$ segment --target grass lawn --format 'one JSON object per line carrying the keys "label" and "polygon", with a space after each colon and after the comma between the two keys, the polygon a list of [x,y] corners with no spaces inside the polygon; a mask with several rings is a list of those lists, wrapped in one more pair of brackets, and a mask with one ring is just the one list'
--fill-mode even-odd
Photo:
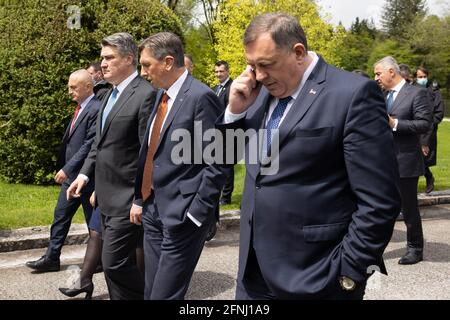
{"label": "grass lawn", "polygon": [[[12,229],[24,227],[47,225],[51,224],[53,220],[53,214],[60,188],[57,186],[39,186],[15,184],[10,184],[0,181],[0,229]],[[83,211],[79,209],[73,220],[80,223],[84,221]]]}
{"label": "grass lawn", "polygon": [[[37,186],[8,184],[4,182],[0,181],[0,229],[8,229],[32,226],[51,224],[53,217],[53,212],[59,192],[59,186]],[[438,157],[437,166],[431,168],[435,178],[435,191],[450,189],[450,122],[442,122],[438,131]],[[245,171],[244,165],[235,165],[235,187],[232,198],[232,204],[221,207],[222,210],[239,209],[239,204],[242,198],[242,194]],[[78,223],[84,223],[84,217],[80,208],[74,218],[74,221]],[[425,179],[421,177],[419,183],[419,192],[423,192],[425,188]]]}

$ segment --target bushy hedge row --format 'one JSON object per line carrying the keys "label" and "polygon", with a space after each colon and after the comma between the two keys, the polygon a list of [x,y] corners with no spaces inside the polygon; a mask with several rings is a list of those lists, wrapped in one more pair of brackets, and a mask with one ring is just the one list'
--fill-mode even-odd
{"label": "bushy hedge row", "polygon": [[[83,0],[79,1],[67,0],[0,0],[0,175],[10,182],[43,184],[52,182],[57,152],[60,144],[64,129],[73,110],[67,92],[67,83],[70,73],[77,69],[87,67],[88,63],[99,59],[101,39],[108,34],[124,31],[131,33],[138,42],[155,32],[170,31],[182,35],[180,20],[169,9],[156,0]],[[74,11],[68,11],[68,6],[76,4],[80,8],[81,28],[68,28],[75,26],[76,18],[68,23],[69,19],[74,17]]]}

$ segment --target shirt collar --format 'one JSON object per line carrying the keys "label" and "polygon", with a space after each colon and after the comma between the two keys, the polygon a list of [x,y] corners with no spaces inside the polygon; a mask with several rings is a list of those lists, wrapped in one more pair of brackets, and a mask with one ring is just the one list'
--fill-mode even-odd
{"label": "shirt collar", "polygon": [[113,88],[116,89],[116,87],[118,91],[118,95],[120,95],[126,87],[130,84],[132,80],[138,76],[138,75],[137,71],[134,71],[131,75],[124,80],[118,85],[115,87]]}
{"label": "shirt collar", "polygon": [[406,82],[403,78],[395,87],[388,91],[393,91],[397,93],[401,90],[406,83]]}
{"label": "shirt collar", "polygon": [[219,84],[222,86],[222,87],[226,85],[225,84],[230,80],[230,77],[229,77],[224,81]]}
{"label": "shirt collar", "polygon": [[81,110],[85,108],[86,106],[91,100],[95,95],[93,94],[91,95],[84,100],[80,105],[80,108]]}
{"label": "shirt collar", "polygon": [[297,89],[291,96],[294,100],[296,100],[307,80],[316,66],[319,60],[319,58],[317,54],[313,51],[308,51],[308,55],[312,58],[312,62],[308,67],[304,73],[301,81]]}
{"label": "shirt collar", "polygon": [[172,85],[166,92],[170,99],[175,100],[182,86],[188,75],[188,73],[187,68],[183,73]]}

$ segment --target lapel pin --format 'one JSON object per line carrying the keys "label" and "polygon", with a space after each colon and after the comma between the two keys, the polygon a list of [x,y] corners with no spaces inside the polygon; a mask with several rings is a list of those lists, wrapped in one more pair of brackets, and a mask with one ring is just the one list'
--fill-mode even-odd
{"label": "lapel pin", "polygon": [[315,90],[311,89],[309,93],[310,94],[311,94],[315,95],[317,92]]}

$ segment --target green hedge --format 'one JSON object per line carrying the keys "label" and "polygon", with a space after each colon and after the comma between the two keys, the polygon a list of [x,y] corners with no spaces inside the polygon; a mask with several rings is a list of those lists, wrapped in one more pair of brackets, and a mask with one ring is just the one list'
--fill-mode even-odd
{"label": "green hedge", "polygon": [[[84,0],[80,1],[66,0],[0,0],[0,176],[4,177],[8,182],[44,184],[52,182],[56,157],[64,129],[73,110],[67,92],[68,77],[74,70],[87,67],[88,63],[99,59],[100,42],[103,37],[110,34],[123,31],[131,33],[138,42],[156,32],[163,31],[171,31],[182,36],[180,20],[166,7],[155,0]],[[71,14],[68,10],[68,5],[76,5],[80,8],[81,28],[77,29],[67,27]]]}

